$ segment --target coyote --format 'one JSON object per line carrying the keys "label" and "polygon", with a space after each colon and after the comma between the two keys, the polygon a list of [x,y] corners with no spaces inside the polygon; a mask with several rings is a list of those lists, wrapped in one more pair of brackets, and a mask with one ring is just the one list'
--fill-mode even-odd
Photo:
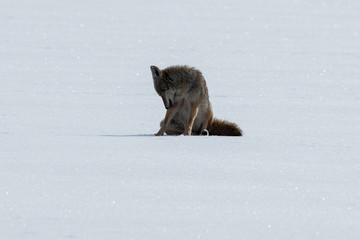
{"label": "coyote", "polygon": [[242,130],[234,123],[214,118],[212,108],[209,100],[208,91],[205,80],[201,72],[194,68],[186,66],[172,66],[162,70],[155,66],[150,66],[151,70],[155,89],[158,94],[162,99],[165,107],[167,109],[165,117],[160,123],[160,130],[154,135],[159,136],[165,133],[168,135],[213,135],[236,136],[242,136]]}

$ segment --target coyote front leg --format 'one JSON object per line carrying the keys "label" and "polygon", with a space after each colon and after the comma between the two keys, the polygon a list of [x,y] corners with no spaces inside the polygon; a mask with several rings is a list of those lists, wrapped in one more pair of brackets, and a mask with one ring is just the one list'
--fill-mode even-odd
{"label": "coyote front leg", "polygon": [[197,104],[193,104],[191,107],[190,117],[186,127],[185,130],[184,135],[191,135],[192,131],[193,124],[197,115],[199,109],[199,105]]}
{"label": "coyote front leg", "polygon": [[163,135],[170,121],[174,116],[177,110],[177,108],[173,108],[175,107],[168,109],[166,112],[166,114],[164,119],[162,123],[162,125],[159,130],[159,131],[154,135],[159,136]]}

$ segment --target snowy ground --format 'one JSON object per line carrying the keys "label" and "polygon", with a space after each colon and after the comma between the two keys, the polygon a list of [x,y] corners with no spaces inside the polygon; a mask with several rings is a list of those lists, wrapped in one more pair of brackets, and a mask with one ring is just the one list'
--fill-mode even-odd
{"label": "snowy ground", "polygon": [[[303,0],[207,1],[203,0],[165,1],[66,0],[62,1],[38,0],[34,1],[2,0],[0,11],[0,239],[170,239],[174,240],[207,239],[360,239],[360,3],[355,0]],[[154,92],[149,66],[156,65],[162,68],[175,64],[187,64],[199,68],[206,78],[215,116],[235,122],[245,131],[245,137],[153,137],[165,112],[161,99]]]}

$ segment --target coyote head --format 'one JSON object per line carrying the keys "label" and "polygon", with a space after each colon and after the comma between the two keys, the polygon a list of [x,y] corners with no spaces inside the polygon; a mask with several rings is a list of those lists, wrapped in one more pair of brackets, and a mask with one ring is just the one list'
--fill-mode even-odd
{"label": "coyote head", "polygon": [[155,66],[151,66],[150,69],[151,69],[154,85],[154,87],[159,96],[162,98],[164,105],[166,109],[174,108],[178,106],[178,104],[176,96],[177,90],[172,79],[167,74],[166,70],[161,70],[157,67]]}

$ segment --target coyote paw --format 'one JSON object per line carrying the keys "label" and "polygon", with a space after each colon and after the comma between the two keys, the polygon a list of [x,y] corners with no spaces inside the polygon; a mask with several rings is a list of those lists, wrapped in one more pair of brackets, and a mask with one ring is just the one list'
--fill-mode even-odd
{"label": "coyote paw", "polygon": [[200,135],[207,136],[209,136],[209,133],[207,129],[204,129],[201,133]]}
{"label": "coyote paw", "polygon": [[159,131],[154,135],[156,136],[160,136],[164,135],[165,131],[165,128],[160,128]]}

